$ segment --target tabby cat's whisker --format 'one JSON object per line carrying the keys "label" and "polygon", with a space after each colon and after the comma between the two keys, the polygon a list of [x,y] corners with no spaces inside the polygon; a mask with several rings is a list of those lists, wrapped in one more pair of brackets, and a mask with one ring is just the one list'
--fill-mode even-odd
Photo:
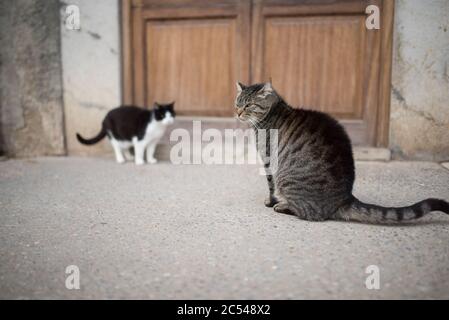
{"label": "tabby cat's whisker", "polygon": [[257,125],[260,123],[256,121],[258,120],[252,118],[248,118],[248,119],[255,128],[259,130],[261,128]]}

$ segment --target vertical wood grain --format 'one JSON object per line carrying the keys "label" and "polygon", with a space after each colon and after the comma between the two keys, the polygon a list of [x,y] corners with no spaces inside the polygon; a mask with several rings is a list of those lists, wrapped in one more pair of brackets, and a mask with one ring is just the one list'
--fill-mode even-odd
{"label": "vertical wood grain", "polygon": [[393,49],[394,16],[394,1],[388,0],[383,0],[383,6],[381,24],[382,35],[381,44],[382,60],[380,74],[379,108],[377,131],[377,141],[376,145],[380,147],[388,147],[389,139],[390,112],[391,94],[392,57]]}
{"label": "vertical wood grain", "polygon": [[[388,129],[388,99],[383,92],[389,92],[389,80],[384,74],[391,74],[386,70],[391,69],[391,49],[388,45],[392,32],[385,20],[392,22],[391,10],[383,5],[385,1],[378,0],[364,1],[322,1],[258,0],[253,2],[252,37],[252,82],[262,82],[272,78],[274,85],[291,105],[324,111],[332,114],[345,123],[351,134],[358,134],[353,140],[365,145],[384,145]],[[381,10],[383,30],[367,30],[365,26],[365,9],[370,4],[378,5]]]}
{"label": "vertical wood grain", "polygon": [[207,1],[173,0],[165,1],[133,0],[132,18],[133,22],[133,46],[132,50],[133,66],[133,100],[136,104],[150,106],[154,101],[163,102],[176,101],[178,114],[199,115],[231,116],[233,112],[233,102],[235,95],[235,82],[239,80],[250,82],[250,22],[251,2],[247,0],[240,1],[234,0]]}
{"label": "vertical wood grain", "polygon": [[131,14],[132,0],[121,0],[121,41],[122,63],[122,77],[121,81],[122,85],[122,104],[133,104],[133,75],[132,71],[133,69],[132,46],[132,18]]}
{"label": "vertical wood grain", "polygon": [[294,106],[301,106],[331,113],[337,116],[353,119],[361,118],[362,112],[361,102],[363,94],[363,87],[362,42],[364,19],[360,16],[342,16],[334,17],[327,16],[323,17],[266,18],[265,28],[266,32],[264,41],[263,78],[267,79],[272,78],[273,83],[281,94]]}
{"label": "vertical wood grain", "polygon": [[236,22],[234,18],[224,19],[213,19],[169,20],[147,22],[147,53],[146,60],[148,64],[148,68],[146,76],[148,80],[146,88],[149,102],[165,102],[176,101],[177,114],[232,115],[233,109],[234,83],[237,78],[237,63],[238,55],[236,47]]}
{"label": "vertical wood grain", "polygon": [[133,73],[134,77],[133,90],[134,103],[138,105],[143,107],[147,107],[145,99],[145,63],[144,52],[145,48],[144,27],[144,21],[142,17],[142,7],[138,6],[139,7],[133,7],[132,11],[133,33]]}

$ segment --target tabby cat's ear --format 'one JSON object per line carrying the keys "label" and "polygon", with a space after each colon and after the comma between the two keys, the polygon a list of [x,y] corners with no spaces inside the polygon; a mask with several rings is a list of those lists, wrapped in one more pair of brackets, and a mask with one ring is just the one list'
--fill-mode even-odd
{"label": "tabby cat's ear", "polygon": [[246,86],[239,82],[236,82],[236,85],[238,93],[241,93],[246,87]]}
{"label": "tabby cat's ear", "polygon": [[270,82],[265,83],[263,88],[263,92],[266,93],[272,93],[273,91],[273,89],[272,84],[270,79]]}
{"label": "tabby cat's ear", "polygon": [[266,98],[268,96],[273,93],[274,90],[272,86],[271,82],[268,82],[263,85],[263,87],[259,90],[258,95],[258,97],[262,98]]}

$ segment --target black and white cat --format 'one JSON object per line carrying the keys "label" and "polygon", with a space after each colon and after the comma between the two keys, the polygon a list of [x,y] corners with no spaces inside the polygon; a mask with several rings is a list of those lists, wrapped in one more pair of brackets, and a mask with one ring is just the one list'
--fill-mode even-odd
{"label": "black and white cat", "polygon": [[78,132],[76,135],[79,142],[86,145],[92,145],[101,141],[104,137],[108,136],[114,151],[117,163],[124,163],[126,160],[123,151],[128,151],[133,146],[136,165],[141,165],[145,163],[145,150],[147,163],[153,164],[157,162],[154,156],[155,149],[157,144],[163,135],[167,127],[174,122],[175,114],[174,107],[174,103],[164,105],[155,103],[153,110],[149,110],[133,106],[122,106],[114,109],[108,112],[103,121],[100,133],[96,136],[90,139],[84,139]]}

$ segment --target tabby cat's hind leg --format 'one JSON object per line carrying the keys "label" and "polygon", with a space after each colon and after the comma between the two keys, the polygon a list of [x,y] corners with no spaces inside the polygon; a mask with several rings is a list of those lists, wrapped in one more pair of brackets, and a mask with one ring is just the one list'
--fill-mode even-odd
{"label": "tabby cat's hind leg", "polygon": [[274,211],[278,212],[279,213],[291,215],[296,215],[295,210],[287,201],[283,200],[278,202],[274,205]]}
{"label": "tabby cat's hind leg", "polygon": [[323,221],[327,219],[319,212],[311,211],[313,210],[306,207],[296,205],[285,200],[281,201],[274,206],[274,210],[279,213],[280,213],[298,216],[297,217],[302,220],[313,221]]}

